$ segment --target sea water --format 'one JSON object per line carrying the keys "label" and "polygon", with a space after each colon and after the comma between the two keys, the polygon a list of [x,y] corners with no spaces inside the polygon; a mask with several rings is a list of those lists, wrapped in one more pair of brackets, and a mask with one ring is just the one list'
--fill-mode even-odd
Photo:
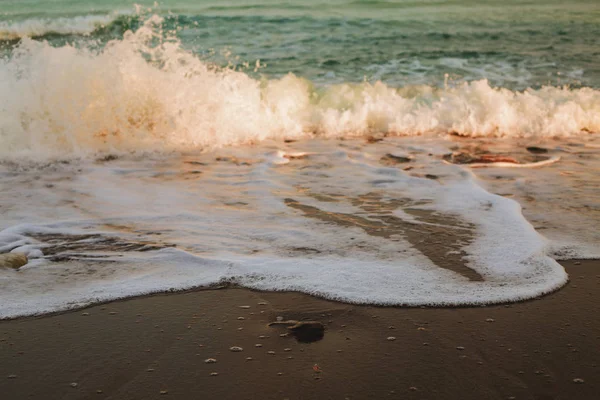
{"label": "sea water", "polygon": [[[600,257],[599,155],[600,151],[600,8],[595,1],[558,2],[488,1],[296,1],[167,1],[161,2],[0,0],[0,252],[26,252],[30,263],[16,271],[0,269],[0,318],[57,311],[128,296],[229,283],[262,290],[295,290],[346,302],[394,305],[462,305],[496,303],[533,298],[560,288],[569,278],[555,259]],[[456,164],[459,155],[474,158],[492,155],[509,166]]]}

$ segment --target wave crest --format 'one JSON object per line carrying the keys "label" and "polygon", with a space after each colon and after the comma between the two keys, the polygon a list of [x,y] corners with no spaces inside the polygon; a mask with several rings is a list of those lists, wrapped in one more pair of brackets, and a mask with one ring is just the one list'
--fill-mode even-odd
{"label": "wave crest", "polygon": [[52,18],[33,18],[15,22],[0,22],[0,40],[16,40],[29,37],[40,38],[50,35],[89,35],[100,29],[104,29],[115,23],[122,22],[124,16],[119,14],[111,14],[109,15],[89,15],[72,17]]}
{"label": "wave crest", "polygon": [[425,86],[393,88],[381,83],[350,83],[321,87],[291,74],[279,79],[257,80],[242,72],[218,68],[204,62],[182,48],[178,39],[163,36],[161,29],[163,19],[155,15],[147,19],[136,32],[126,31],[121,40],[110,41],[101,51],[70,46],[53,47],[46,43],[24,38],[15,50],[11,59],[0,61],[0,156],[46,158],[69,155],[82,156],[99,152],[162,151],[182,150],[248,143],[267,139],[358,136],[379,133],[390,135],[444,135],[450,133],[467,136],[532,137],[568,136],[600,131],[600,91],[589,88],[574,89],[551,87],[520,92],[491,87],[485,79],[444,88]]}

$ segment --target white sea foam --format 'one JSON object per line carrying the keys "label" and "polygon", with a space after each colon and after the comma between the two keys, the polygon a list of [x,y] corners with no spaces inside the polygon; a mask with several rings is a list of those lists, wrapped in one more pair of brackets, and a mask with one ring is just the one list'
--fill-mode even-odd
{"label": "white sea foam", "polygon": [[[548,242],[524,219],[516,202],[487,192],[477,185],[473,176],[456,166],[444,165],[437,157],[428,167],[441,168],[445,175],[443,182],[412,176],[398,169],[382,167],[377,161],[387,151],[403,152],[393,145],[354,148],[353,143],[311,140],[274,150],[272,144],[226,150],[227,158],[207,153],[188,158],[178,156],[151,160],[113,160],[107,164],[91,162],[54,166],[43,171],[28,168],[15,175],[4,165],[0,205],[5,212],[0,233],[1,251],[26,252],[31,262],[18,271],[0,270],[0,317],[5,318],[68,309],[102,301],[161,291],[176,290],[231,281],[247,287],[266,290],[294,290],[354,303],[410,305],[456,305],[485,304],[526,299],[556,290],[567,281],[565,270],[547,255]],[[437,265],[428,254],[440,250],[434,241],[424,249],[401,233],[403,229],[426,229],[429,224],[470,233],[468,243],[455,244],[455,251],[465,251],[467,266],[484,281],[478,281]],[[357,202],[361,194],[376,193],[384,199],[404,199],[394,215],[405,225],[390,234],[369,232],[369,221],[378,221],[379,205],[373,211]],[[441,221],[428,221],[418,213],[432,210],[442,214]],[[129,250],[137,243],[153,244],[160,248],[149,251]],[[350,215],[366,219],[353,225]],[[106,237],[116,241],[103,248]],[[452,244],[444,237],[440,237],[443,246]],[[289,154],[303,154],[302,158],[289,158]]]}
{"label": "white sea foam", "polygon": [[600,91],[589,88],[574,89],[550,87],[520,92],[491,87],[485,79],[442,89],[426,86],[391,88],[382,83],[342,84],[317,88],[310,82],[290,74],[280,79],[259,81],[242,72],[212,67],[181,48],[180,42],[174,39],[162,40],[161,18],[153,15],[137,32],[127,32],[122,40],[111,41],[103,50],[79,49],[68,45],[58,47],[25,38],[11,58],[0,61],[0,156],[4,158],[28,158],[45,160],[60,157],[82,157],[100,152],[177,151],[258,142],[269,139],[313,137],[348,137],[379,133],[394,135],[444,135],[449,133],[478,137],[569,137],[600,131]]}
{"label": "white sea foam", "polygon": [[27,19],[15,22],[0,21],[0,40],[11,40],[28,37],[38,37],[50,34],[58,34],[62,35],[73,34],[78,34],[83,35],[90,34],[96,30],[109,24],[119,17],[118,13],[110,15],[90,15],[70,17],[54,18],[35,18]]}

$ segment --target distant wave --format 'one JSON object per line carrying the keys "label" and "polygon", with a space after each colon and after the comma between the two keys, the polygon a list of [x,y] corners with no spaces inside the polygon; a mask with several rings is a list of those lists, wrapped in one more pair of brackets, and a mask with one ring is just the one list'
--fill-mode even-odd
{"label": "distant wave", "polygon": [[111,14],[109,15],[89,15],[66,18],[36,18],[28,19],[16,22],[0,22],[0,40],[14,40],[27,37],[39,38],[48,35],[88,35],[99,29],[102,29],[117,21],[121,20],[124,16],[121,14]]}
{"label": "distant wave", "polygon": [[291,75],[267,81],[257,80],[242,72],[215,68],[184,49],[176,38],[163,38],[161,30],[162,17],[152,16],[135,32],[127,31],[121,40],[112,40],[103,50],[79,49],[69,45],[54,47],[44,42],[24,38],[10,59],[0,60],[0,158],[23,157],[49,158],[68,155],[79,156],[108,151],[176,151],[250,143],[270,139],[321,137],[352,137],[377,133],[389,135],[442,135],[451,134],[476,137],[565,137],[600,132],[600,90],[547,87],[519,92],[493,87],[485,80],[467,82],[444,88],[423,85],[395,89],[382,83],[339,84],[318,88],[310,81]]}

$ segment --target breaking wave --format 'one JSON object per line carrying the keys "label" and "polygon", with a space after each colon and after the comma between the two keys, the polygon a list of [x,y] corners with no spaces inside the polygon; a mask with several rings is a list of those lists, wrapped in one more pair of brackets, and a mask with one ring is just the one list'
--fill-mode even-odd
{"label": "breaking wave", "polygon": [[[176,151],[250,143],[270,139],[289,139],[319,136],[335,138],[377,134],[394,135],[443,135],[452,134],[476,137],[566,137],[600,131],[600,91],[590,88],[546,87],[517,91],[493,87],[485,80],[456,84],[442,88],[431,86],[390,87],[383,83],[350,83],[321,86],[291,74],[277,79],[257,79],[242,71],[216,67],[183,49],[180,41],[162,32],[163,19],[155,15],[148,18],[135,32],[127,30],[120,39],[108,42],[104,48],[78,47],[68,44],[58,47],[24,37],[9,57],[0,61],[0,158],[27,157],[38,159],[69,156],[80,157],[101,152]],[[30,24],[12,28],[15,35],[32,36],[37,32],[79,29],[89,31],[109,22],[113,17],[83,17],[79,23],[54,21],[52,26]],[[0,30],[6,36],[7,29],[4,25]]]}
{"label": "breaking wave", "polygon": [[110,28],[112,25],[119,26],[127,25],[131,18],[117,13],[106,15],[88,15],[71,17],[51,18],[32,18],[15,22],[0,22],[0,40],[15,40],[28,37],[41,38],[53,35],[89,35],[97,31]]}

